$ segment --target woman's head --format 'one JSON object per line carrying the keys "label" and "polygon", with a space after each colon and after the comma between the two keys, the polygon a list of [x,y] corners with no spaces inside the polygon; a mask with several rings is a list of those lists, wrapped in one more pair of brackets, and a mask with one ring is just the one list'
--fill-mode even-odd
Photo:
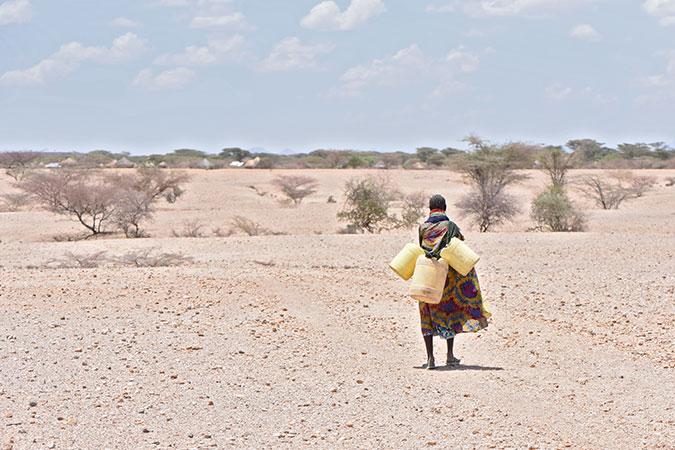
{"label": "woman's head", "polygon": [[432,210],[436,209],[440,209],[444,211],[446,210],[446,203],[445,199],[442,195],[438,194],[432,195],[429,201],[429,209]]}

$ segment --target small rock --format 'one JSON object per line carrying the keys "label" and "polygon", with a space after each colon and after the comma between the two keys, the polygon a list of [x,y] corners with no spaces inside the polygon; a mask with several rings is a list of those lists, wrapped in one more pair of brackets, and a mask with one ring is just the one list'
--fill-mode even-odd
{"label": "small rock", "polygon": [[38,402],[34,400],[32,400],[29,402],[29,406],[32,407],[34,407],[38,405]]}

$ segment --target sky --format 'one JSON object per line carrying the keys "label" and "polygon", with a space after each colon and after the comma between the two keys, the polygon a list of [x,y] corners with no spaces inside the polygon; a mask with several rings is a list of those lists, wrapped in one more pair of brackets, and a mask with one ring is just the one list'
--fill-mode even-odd
{"label": "sky", "polygon": [[675,0],[101,0],[0,0],[0,150],[73,151],[86,152],[99,149],[136,154],[166,153],[185,147],[214,153],[231,146],[275,152],[308,152],[319,148],[413,152],[421,146],[467,148],[462,139],[471,134],[496,143],[512,141],[561,145],[571,139],[591,138],[607,144],[663,141],[675,147]]}

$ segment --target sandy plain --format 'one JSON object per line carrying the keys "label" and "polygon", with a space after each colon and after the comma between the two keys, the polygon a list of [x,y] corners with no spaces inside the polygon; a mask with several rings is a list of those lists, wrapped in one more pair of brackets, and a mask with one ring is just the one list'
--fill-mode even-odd
{"label": "sandy plain", "polygon": [[[185,197],[174,204],[160,204],[146,239],[111,238],[73,242],[55,242],[53,236],[81,232],[76,223],[37,209],[0,213],[0,449],[318,448],[591,448],[595,449],[674,448],[675,436],[675,188],[664,183],[675,171],[639,171],[657,177],[658,185],[643,197],[626,201],[619,210],[601,211],[573,190],[573,196],[590,217],[587,233],[530,233],[529,202],[544,187],[545,175],[530,171],[531,178],[512,190],[522,202],[524,211],[515,221],[484,235],[458,216],[451,203],[467,189],[458,174],[448,171],[389,171],[392,181],[405,191],[439,192],[449,198],[449,213],[463,229],[469,245],[483,257],[477,267],[485,299],[493,311],[488,330],[456,338],[455,349],[463,364],[456,369],[420,370],[425,359],[416,304],[406,296],[407,284],[387,268],[388,261],[416,234],[413,230],[374,235],[340,235],[336,213],[342,206],[344,180],[369,171],[304,171],[320,180],[320,189],[296,208],[284,206],[270,181],[281,171],[192,171]],[[193,259],[177,267],[133,268],[112,263],[90,269],[53,267],[50,263],[69,252],[84,254],[105,250],[110,257],[143,248],[182,254]],[[236,214],[248,217],[283,235],[214,237],[213,228],[226,228]],[[202,220],[207,238],[175,238],[170,234],[192,217]],[[12,189],[7,176],[0,177],[0,194]],[[436,360],[443,360],[443,342],[436,340]]]}

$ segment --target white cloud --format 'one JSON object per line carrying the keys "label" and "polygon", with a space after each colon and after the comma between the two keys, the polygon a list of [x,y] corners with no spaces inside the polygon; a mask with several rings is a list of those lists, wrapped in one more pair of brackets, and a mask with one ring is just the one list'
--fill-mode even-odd
{"label": "white cloud", "polygon": [[222,27],[242,29],[246,27],[246,20],[244,15],[240,12],[234,12],[236,13],[221,15],[199,15],[194,17],[190,25],[191,28],[201,28]]}
{"label": "white cloud", "polygon": [[425,7],[425,11],[427,12],[431,12],[446,13],[452,12],[456,9],[455,8],[453,4],[446,4],[440,5],[434,4],[430,4]]}
{"label": "white cloud", "polygon": [[140,25],[136,22],[128,18],[123,17],[119,17],[110,21],[110,26],[117,27],[130,28],[134,28],[139,26]]}
{"label": "white cloud", "polygon": [[594,27],[588,24],[580,24],[575,26],[571,29],[569,33],[571,37],[573,37],[590,41],[595,41],[600,39],[600,34],[596,31]]}
{"label": "white cloud", "polygon": [[662,26],[675,25],[675,0],[646,0],[643,5],[643,7],[648,14],[659,17],[660,17],[659,22]]}
{"label": "white cloud", "polygon": [[263,68],[268,71],[283,71],[303,69],[315,69],[320,68],[315,58],[319,55],[333,51],[334,45],[329,43],[320,43],[309,45],[303,45],[298,37],[286,37],[276,45],[270,54],[263,63]]}
{"label": "white cloud", "polygon": [[666,51],[658,52],[658,55],[666,57],[666,67],[664,73],[656,75],[645,76],[640,80],[643,86],[651,88],[660,88],[672,85],[675,85],[675,49],[670,51]]}
{"label": "white cloud", "polygon": [[478,56],[469,52],[464,49],[464,45],[454,49],[446,56],[445,61],[449,63],[461,72],[472,72],[478,69],[479,60],[480,61]]}
{"label": "white cloud", "polygon": [[209,41],[207,46],[188,46],[183,53],[161,55],[155,59],[154,63],[158,65],[171,66],[202,66],[215,63],[226,57],[238,57],[245,42],[244,36],[236,35],[229,39],[221,39]]}
{"label": "white cloud", "polygon": [[554,84],[546,87],[544,91],[546,97],[553,100],[561,101],[569,97],[573,92],[572,88],[562,86],[559,82]]}
{"label": "white cloud", "polygon": [[599,0],[470,0],[465,3],[465,11],[470,14],[475,15],[503,16],[548,17],[558,12],[575,8],[598,2]]}
{"label": "white cloud", "polygon": [[353,67],[346,71],[340,78],[341,85],[329,91],[331,96],[352,96],[359,95],[370,86],[391,86],[403,83],[420,81],[435,84],[436,88],[429,93],[431,97],[441,97],[451,92],[466,89],[466,85],[457,79],[458,74],[476,71],[480,61],[478,56],[469,51],[463,45],[453,49],[443,58],[436,60],[426,57],[422,51],[415,43],[408,47],[401,50],[391,57],[384,59],[375,59],[368,63]]}
{"label": "white cloud", "polygon": [[181,67],[164,71],[155,74],[153,70],[148,68],[141,71],[133,81],[132,86],[142,89],[153,91],[175,90],[183,88],[191,82],[196,76],[195,72],[187,68]]}
{"label": "white cloud", "polygon": [[64,77],[76,70],[82,62],[90,61],[102,64],[110,64],[127,62],[136,58],[145,50],[146,41],[140,38],[133,33],[127,33],[114,40],[111,47],[85,46],[78,42],[72,42],[61,46],[58,51],[28,69],[9,71],[0,76],[0,84],[11,85],[29,85],[42,84],[52,79]]}
{"label": "white cloud", "polygon": [[301,26],[308,29],[328,31],[345,30],[351,30],[363,24],[373,17],[387,11],[382,0],[353,0],[343,13],[333,0],[324,1],[313,7],[309,14],[301,19]]}
{"label": "white cloud", "polygon": [[29,20],[32,15],[32,9],[29,0],[9,0],[0,4],[0,25],[3,25],[11,23],[23,23]]}

